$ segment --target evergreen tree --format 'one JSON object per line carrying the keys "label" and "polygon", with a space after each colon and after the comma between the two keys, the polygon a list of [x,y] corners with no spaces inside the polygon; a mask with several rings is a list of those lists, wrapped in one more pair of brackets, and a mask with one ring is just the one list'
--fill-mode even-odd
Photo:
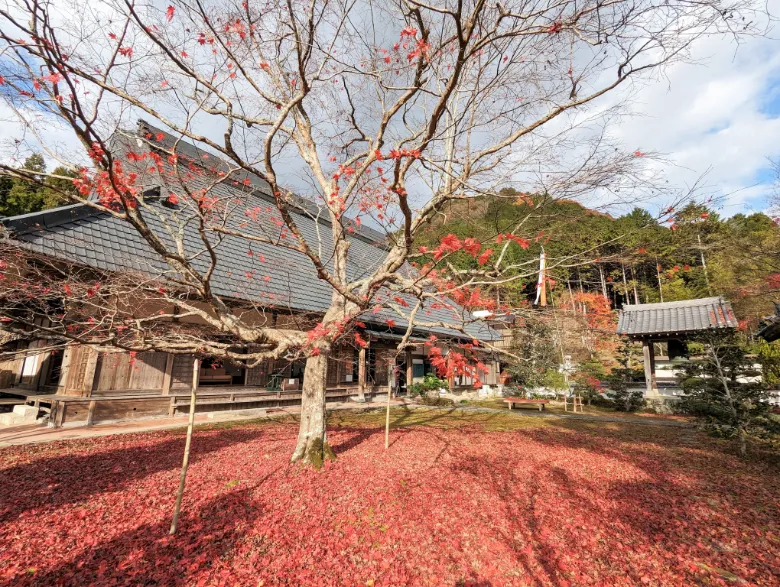
{"label": "evergreen tree", "polygon": [[38,153],[34,153],[25,160],[22,169],[32,172],[33,178],[26,180],[18,178],[13,178],[6,175],[0,176],[0,216],[11,216],[39,211],[63,205],[68,203],[67,194],[76,191],[69,178],[74,178],[77,174],[62,166],[55,168],[51,175],[46,175],[46,163],[42,155]]}
{"label": "evergreen tree", "polygon": [[700,348],[701,355],[684,364],[681,385],[685,394],[680,406],[686,411],[705,419],[710,430],[726,437],[735,437],[739,439],[740,454],[746,455],[747,434],[770,423],[766,417],[769,409],[767,387],[754,365],[755,359],[748,356],[743,342],[737,333],[718,333],[712,332],[696,336],[694,345]]}
{"label": "evergreen tree", "polygon": [[607,379],[614,394],[615,409],[619,411],[633,412],[641,408],[643,404],[643,390],[639,388],[630,389],[631,384],[643,377],[643,371],[631,368],[632,360],[632,344],[626,340],[622,340],[617,350],[616,355],[619,367],[614,369]]}

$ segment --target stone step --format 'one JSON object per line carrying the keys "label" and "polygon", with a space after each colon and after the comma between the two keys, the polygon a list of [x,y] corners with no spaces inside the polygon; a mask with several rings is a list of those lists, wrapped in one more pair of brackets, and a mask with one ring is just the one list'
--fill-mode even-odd
{"label": "stone step", "polygon": [[10,426],[20,424],[24,422],[21,416],[12,412],[0,414],[0,426]]}
{"label": "stone step", "polygon": [[37,418],[39,409],[33,406],[23,405],[15,405],[12,413],[21,419],[21,421],[28,422],[35,422]]}

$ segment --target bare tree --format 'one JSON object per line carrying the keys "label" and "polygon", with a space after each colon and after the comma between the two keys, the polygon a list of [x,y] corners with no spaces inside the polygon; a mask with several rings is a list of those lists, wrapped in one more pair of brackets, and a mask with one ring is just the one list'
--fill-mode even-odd
{"label": "bare tree", "polygon": [[[527,276],[536,268],[510,263],[506,251],[527,242],[522,222],[490,244],[447,238],[433,251],[414,252],[415,239],[449,202],[496,193],[499,186],[513,185],[526,192],[569,198],[591,193],[639,192],[650,185],[642,169],[645,153],[617,151],[597,128],[618,111],[605,100],[662,73],[665,66],[686,59],[691,44],[706,34],[756,34],[752,4],[743,0],[617,0],[582,2],[563,0],[484,2],[402,0],[384,4],[342,1],[257,3],[172,0],[169,7],[131,0],[67,1],[5,0],[0,9],[0,86],[5,103],[22,124],[23,139],[40,143],[49,156],[66,159],[47,139],[47,128],[60,124],[79,139],[92,162],[80,170],[78,202],[103,211],[133,228],[156,257],[135,273],[103,274],[98,288],[95,272],[38,259],[34,267],[67,284],[69,293],[58,287],[59,314],[53,312],[54,294],[34,291],[52,326],[35,326],[37,333],[136,351],[155,349],[181,353],[200,353],[253,362],[297,352],[307,357],[300,433],[293,460],[312,461],[329,451],[325,434],[325,382],[328,357],[334,342],[347,336],[362,313],[380,307],[396,312],[409,326],[443,326],[465,332],[469,313],[444,321],[427,319],[426,308],[462,300],[467,309],[484,303],[478,289]],[[331,291],[330,307],[312,323],[273,324],[248,318],[248,308],[263,312],[268,300],[238,305],[212,287],[214,275],[226,263],[219,246],[227,237],[240,240],[248,251],[255,243],[285,248],[306,259]],[[384,230],[388,246],[381,259],[357,277],[347,270],[354,243],[351,233],[367,222]],[[296,205],[290,187],[314,200],[331,233],[304,234],[291,211]],[[258,177],[275,198],[271,210],[257,210],[222,189],[227,181],[253,190]],[[118,149],[114,140],[139,115],[155,121],[167,134],[142,136],[142,144]],[[7,279],[6,299],[20,301],[29,291],[29,263]],[[224,159],[204,173],[185,141]],[[452,270],[448,257],[465,251],[479,261],[478,270]],[[171,207],[155,205],[146,189],[154,173]],[[10,327],[29,328],[34,322],[21,318],[9,301],[4,312]],[[138,319],[130,309],[139,302],[159,309]],[[3,172],[24,178],[24,171],[3,164]],[[197,245],[184,237],[196,232]]]}

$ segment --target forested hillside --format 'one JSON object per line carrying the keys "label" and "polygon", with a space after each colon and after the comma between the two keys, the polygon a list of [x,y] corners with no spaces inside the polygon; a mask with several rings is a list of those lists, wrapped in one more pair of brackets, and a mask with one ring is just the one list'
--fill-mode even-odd
{"label": "forested hillside", "polygon": [[[587,209],[575,202],[528,196],[504,189],[501,198],[478,198],[459,202],[441,212],[419,244],[423,251],[436,245],[449,233],[463,239],[471,237],[488,246],[501,234],[515,232],[526,236],[510,245],[508,263],[513,263],[524,277],[490,292],[500,303],[515,306],[524,305],[535,296],[536,276],[532,271],[537,266],[542,247],[547,255],[549,284],[553,303],[565,304],[578,294],[599,293],[608,301],[611,308],[618,308],[624,303],[642,303],[680,300],[721,294],[730,300],[745,327],[754,328],[761,316],[773,313],[772,301],[780,295],[780,227],[764,213],[738,214],[726,220],[703,204],[691,203],[679,210],[668,210],[660,220],[640,208],[617,218]],[[455,266],[476,268],[480,260],[464,252],[449,258]]]}

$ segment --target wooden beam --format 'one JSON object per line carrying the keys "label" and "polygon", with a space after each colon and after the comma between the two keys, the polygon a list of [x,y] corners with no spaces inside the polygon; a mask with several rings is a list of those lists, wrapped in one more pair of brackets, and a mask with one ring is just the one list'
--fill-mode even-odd
{"label": "wooden beam", "polygon": [[175,358],[175,355],[169,353],[167,356],[163,381],[162,390],[162,395],[169,395],[171,387],[173,366]]}

